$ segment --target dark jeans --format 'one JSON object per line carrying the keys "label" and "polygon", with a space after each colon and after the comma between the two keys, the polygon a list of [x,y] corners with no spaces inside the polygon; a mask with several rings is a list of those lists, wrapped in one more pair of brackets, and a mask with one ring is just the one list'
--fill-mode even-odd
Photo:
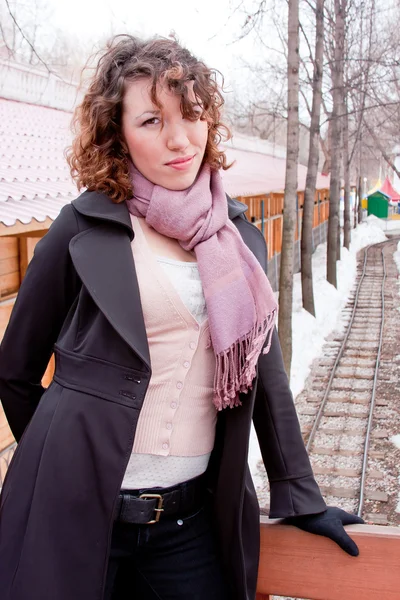
{"label": "dark jeans", "polygon": [[223,574],[212,529],[211,515],[208,506],[204,506],[189,516],[176,515],[175,517],[161,518],[158,523],[150,525],[135,525],[117,522],[114,526],[104,600],[229,600],[230,596]]}

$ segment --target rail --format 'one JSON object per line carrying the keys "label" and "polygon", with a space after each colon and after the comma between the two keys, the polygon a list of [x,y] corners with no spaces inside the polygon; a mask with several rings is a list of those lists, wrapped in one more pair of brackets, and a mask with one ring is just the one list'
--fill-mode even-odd
{"label": "rail", "polygon": [[[368,454],[370,443],[372,425],[375,402],[376,390],[383,339],[384,317],[385,306],[384,301],[384,290],[386,278],[386,269],[384,253],[382,248],[381,252],[382,266],[382,279],[380,293],[382,305],[381,312],[381,320],[379,334],[379,341],[376,355],[372,390],[371,395],[367,425],[366,429],[359,489],[359,497],[357,511],[358,516],[362,516],[364,504],[366,477],[368,462]],[[368,253],[372,246],[368,246],[364,251],[363,269],[357,286],[352,314],[348,325],[347,330],[332,368],[330,376],[320,405],[311,429],[306,445],[306,449],[310,452],[320,425],[336,374],[350,335],[352,331],[353,324],[357,311],[360,292],[366,276],[367,272]],[[390,242],[390,241],[379,244],[381,246]]]}
{"label": "rail", "polygon": [[400,528],[369,525],[350,526],[345,528],[359,546],[360,554],[357,558],[350,557],[331,541],[326,538],[306,533],[294,527],[261,517],[261,542],[260,561],[257,592],[257,600],[271,600],[273,595],[314,600],[400,600]]}
{"label": "rail", "polygon": [[354,305],[352,313],[345,336],[342,343],[334,363],[324,395],[317,413],[310,433],[306,445],[307,452],[310,450],[315,438],[315,435],[318,429],[328,397],[332,387],[332,384],[336,374],[337,368],[341,359],[349,337],[352,327],[357,308],[359,295],[366,271],[367,259],[368,251],[369,247],[367,247],[364,253],[364,259],[362,275],[358,284],[356,292]]}
{"label": "rail", "polygon": [[382,248],[381,253],[383,269],[383,274],[381,290],[382,313],[378,347],[373,384],[369,414],[365,441],[364,448],[362,470],[361,477],[360,492],[359,507],[358,505],[357,515],[361,516],[363,511],[365,491],[366,477],[368,462],[368,454],[370,443],[374,410],[375,406],[377,382],[382,349],[383,341],[383,336],[385,317],[385,307],[384,290],[386,279],[386,267],[383,249]]}

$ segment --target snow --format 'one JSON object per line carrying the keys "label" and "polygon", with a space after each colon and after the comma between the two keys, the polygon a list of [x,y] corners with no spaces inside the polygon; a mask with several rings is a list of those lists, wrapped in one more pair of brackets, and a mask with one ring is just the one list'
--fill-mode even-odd
{"label": "snow", "polygon": [[[384,241],[387,239],[382,229],[380,219],[370,216],[351,233],[351,244],[350,251],[344,248],[341,249],[341,258],[337,266],[337,274],[338,288],[336,289],[326,281],[326,243],[318,246],[313,256],[313,279],[316,314],[315,318],[302,308],[301,283],[301,273],[294,275],[293,306],[293,349],[290,386],[295,397],[302,391],[313,360],[321,354],[322,348],[327,338],[333,331],[342,328],[340,321],[341,312],[346,304],[354,284],[356,276],[357,258],[358,251],[366,246]],[[248,458],[250,468],[256,488],[262,486],[262,477],[258,470],[258,466],[261,456],[254,429],[252,426]],[[399,262],[400,266],[400,243],[399,245]]]}
{"label": "snow", "polygon": [[400,230],[400,219],[381,219],[373,215],[367,216],[367,222],[373,223],[383,231],[389,231]]}

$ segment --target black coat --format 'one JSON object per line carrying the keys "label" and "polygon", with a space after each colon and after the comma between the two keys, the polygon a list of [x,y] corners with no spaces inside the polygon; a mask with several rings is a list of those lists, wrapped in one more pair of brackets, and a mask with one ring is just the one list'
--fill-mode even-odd
{"label": "black coat", "polygon": [[[102,600],[115,505],[134,440],[135,430],[151,374],[150,358],[130,240],[134,237],[126,204],[115,204],[102,194],[87,191],[71,204],[65,206],[45,237],[38,244],[19,293],[0,351],[0,397],[11,428],[19,443],[3,487],[0,505],[0,592],[2,600]],[[253,417],[271,487],[271,517],[279,517],[324,511],[325,505],[314,479],[302,439],[281,356],[278,339],[275,332],[270,353],[259,358],[258,373],[252,392],[242,397],[243,406],[218,413],[216,440],[209,467],[210,485],[214,491],[215,521],[221,544],[223,560],[234,589],[234,600],[254,600],[259,554],[259,509],[247,462],[250,428]],[[262,234],[243,217],[244,205],[229,199],[229,216],[265,270],[267,249]],[[53,350],[56,357],[54,380],[45,392],[40,382]]]}

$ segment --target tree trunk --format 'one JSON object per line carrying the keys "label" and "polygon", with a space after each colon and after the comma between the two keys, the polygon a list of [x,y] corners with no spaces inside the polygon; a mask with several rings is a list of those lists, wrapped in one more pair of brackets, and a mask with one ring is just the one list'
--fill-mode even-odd
{"label": "tree trunk", "polygon": [[288,0],[288,111],[287,134],[287,150],[285,184],[283,226],[279,294],[279,302],[280,306],[278,328],[284,363],[289,380],[292,354],[292,320],[293,286],[294,237],[296,222],[297,171],[299,148],[299,108],[298,104],[299,98],[299,4],[298,0]]}
{"label": "tree trunk", "polygon": [[358,220],[358,213],[360,200],[358,183],[359,181],[358,169],[357,168],[356,174],[356,178],[357,184],[355,192],[355,202],[353,218],[353,228],[355,229],[357,228]]}
{"label": "tree trunk", "polygon": [[345,248],[350,249],[351,235],[351,219],[350,196],[350,175],[349,152],[349,125],[347,112],[347,102],[345,99],[343,114],[343,155],[344,177],[344,241],[343,243]]}
{"label": "tree trunk", "polygon": [[362,219],[362,209],[363,189],[363,179],[362,174],[360,174],[359,179],[359,183],[358,187],[359,193],[358,216],[358,223],[361,223]]}
{"label": "tree trunk", "polygon": [[343,93],[343,72],[344,38],[345,34],[344,23],[344,13],[346,0],[334,0],[335,12],[334,35],[335,42],[334,59],[331,64],[332,84],[332,94],[333,104],[331,118],[331,173],[329,207],[328,233],[327,252],[327,278],[328,282],[337,287],[337,273],[336,262],[339,257],[338,253],[339,219],[340,187],[341,141],[341,112],[343,103],[342,99]]}
{"label": "tree trunk", "polygon": [[313,290],[312,265],[312,235],[316,186],[319,157],[320,117],[322,93],[323,59],[324,13],[324,0],[316,0],[316,41],[314,63],[313,86],[313,95],[311,116],[309,152],[303,211],[301,243],[301,266],[302,300],[304,309],[315,317],[315,308]]}

